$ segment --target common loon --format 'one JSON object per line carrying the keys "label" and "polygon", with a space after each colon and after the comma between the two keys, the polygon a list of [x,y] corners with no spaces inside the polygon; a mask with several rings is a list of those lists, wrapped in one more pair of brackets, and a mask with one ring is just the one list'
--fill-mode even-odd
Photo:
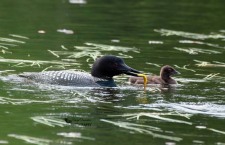
{"label": "common loon", "polygon": [[[159,84],[164,85],[173,84],[177,84],[177,81],[170,77],[173,75],[180,74],[179,72],[172,67],[168,65],[166,65],[162,67],[160,71],[160,76],[147,76],[147,84]],[[129,80],[130,83],[133,84],[144,84],[144,82],[143,78],[139,77],[130,77]]]}
{"label": "common loon", "polygon": [[54,71],[32,72],[28,72],[20,74],[18,75],[21,77],[41,83],[49,84],[53,84],[67,86],[88,87],[97,87],[101,86],[110,87],[116,87],[116,85],[113,79],[113,76],[124,74],[135,76],[138,76],[139,71],[127,66],[121,58],[111,55],[107,55],[99,58],[95,61],[93,65],[92,64],[91,74],[85,72],[71,71]]}

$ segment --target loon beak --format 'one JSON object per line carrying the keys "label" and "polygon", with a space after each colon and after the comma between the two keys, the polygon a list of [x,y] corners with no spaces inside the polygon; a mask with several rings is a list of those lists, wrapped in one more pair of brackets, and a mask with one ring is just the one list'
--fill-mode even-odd
{"label": "loon beak", "polygon": [[139,76],[137,75],[141,73],[141,72],[130,67],[125,64],[121,64],[123,65],[119,65],[121,66],[117,69],[120,70],[122,73],[133,76]]}

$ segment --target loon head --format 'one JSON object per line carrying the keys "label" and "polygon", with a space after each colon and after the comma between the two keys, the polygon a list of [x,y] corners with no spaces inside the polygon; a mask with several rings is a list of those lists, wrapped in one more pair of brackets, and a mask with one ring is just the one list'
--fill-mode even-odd
{"label": "loon head", "polygon": [[173,75],[177,75],[181,73],[179,72],[172,67],[168,65],[166,65],[162,67],[160,71],[160,75],[162,79],[168,79]]}
{"label": "loon head", "polygon": [[92,76],[105,79],[112,79],[112,77],[117,75],[124,74],[135,76],[137,76],[137,73],[141,73],[139,71],[132,68],[128,66],[124,63],[123,59],[120,58],[112,55],[106,55],[108,56],[103,56],[97,59],[94,63],[92,67],[92,71],[91,72]]}

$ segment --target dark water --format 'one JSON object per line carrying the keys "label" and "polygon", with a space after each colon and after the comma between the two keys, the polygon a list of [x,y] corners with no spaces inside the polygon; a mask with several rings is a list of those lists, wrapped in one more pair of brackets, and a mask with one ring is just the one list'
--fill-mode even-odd
{"label": "dark water", "polygon": [[[1,79],[0,98],[0,144],[96,144],[100,145],[113,144],[164,144],[168,145],[181,144],[206,144],[225,145],[225,130],[224,126],[225,110],[224,88],[225,82],[224,68],[225,64],[224,56],[225,48],[225,12],[223,0],[183,0],[167,1],[145,0],[136,1],[132,0],[126,1],[102,1],[98,0],[90,1],[54,0],[56,1],[25,0],[15,1],[1,0],[0,5],[0,74]],[[181,75],[175,77],[179,85],[161,90],[156,86],[147,87],[146,93],[142,87],[135,87],[127,84],[128,76],[123,75],[115,78],[119,87],[112,89],[77,88],[25,83],[18,80],[10,81],[8,75],[31,71],[74,69],[85,71],[90,71],[90,67],[96,57],[108,54],[112,54],[122,57],[128,65],[145,72],[158,74],[161,66],[168,64],[180,71]]]}

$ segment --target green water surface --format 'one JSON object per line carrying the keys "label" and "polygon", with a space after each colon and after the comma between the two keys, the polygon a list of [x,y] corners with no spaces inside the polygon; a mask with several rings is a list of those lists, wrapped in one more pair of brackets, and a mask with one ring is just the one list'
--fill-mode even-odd
{"label": "green water surface", "polygon": [[[166,0],[162,1],[156,0],[126,0],[122,1],[116,0],[76,0],[1,0],[0,5],[0,118],[0,144],[52,144],[69,145],[74,144],[95,145],[126,145],[147,144],[178,145],[183,144],[192,145],[204,144],[225,145],[225,92],[225,77],[224,73],[225,67],[224,53],[225,49],[225,0]],[[91,65],[97,57],[110,54],[124,58],[127,65],[147,73],[158,74],[161,66],[170,64],[182,74],[174,77],[180,83],[178,85],[163,89],[157,86],[148,86],[145,92],[142,86],[132,86],[127,83],[128,76],[122,75],[114,78],[119,88],[83,88],[56,86],[26,82],[22,82],[14,75],[19,73],[32,71],[73,69],[90,72]]]}

